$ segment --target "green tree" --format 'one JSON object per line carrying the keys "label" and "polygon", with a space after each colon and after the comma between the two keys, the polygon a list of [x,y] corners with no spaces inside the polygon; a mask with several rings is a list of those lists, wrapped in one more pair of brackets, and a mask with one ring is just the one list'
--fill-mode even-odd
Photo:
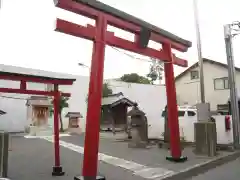
{"label": "green tree", "polygon": [[[112,94],[113,94],[113,92],[111,88],[110,88],[108,83],[104,83],[102,87],[102,97],[106,97]],[[86,98],[86,104],[88,101],[88,94]]]}
{"label": "green tree", "polygon": [[110,88],[108,83],[104,83],[102,87],[102,97],[106,97],[112,94],[113,94],[113,92],[111,88]]}
{"label": "green tree", "polygon": [[153,83],[154,85],[154,81],[159,80],[157,79],[162,80],[162,76],[164,75],[162,75],[164,71],[163,67],[162,62],[154,59],[152,59],[152,64],[150,65],[149,74],[148,72],[147,76],[150,80],[152,85]]}
{"label": "green tree", "polygon": [[[108,83],[104,83],[102,87],[102,97],[107,97],[112,94],[113,94],[113,91],[110,87]],[[104,111],[103,113],[104,109],[102,107],[101,110],[101,122],[104,118]],[[88,94],[86,98],[86,103],[88,103]]]}
{"label": "green tree", "polygon": [[157,72],[153,71],[151,71],[148,75],[147,73],[147,77],[150,78],[151,84],[153,84],[155,80],[156,81],[158,79],[158,75]]}
{"label": "green tree", "polygon": [[[60,132],[64,132],[62,117],[62,112],[64,108],[68,108],[69,107],[69,103],[68,102],[69,98],[67,97],[60,96],[59,110],[59,114],[60,128]],[[54,111],[53,102],[52,100],[52,105],[50,111],[50,116],[52,116]]]}
{"label": "green tree", "polygon": [[131,83],[147,84],[151,84],[151,81],[147,78],[143,76],[141,76],[136,73],[133,73],[129,74],[124,74],[120,79],[121,81]]}

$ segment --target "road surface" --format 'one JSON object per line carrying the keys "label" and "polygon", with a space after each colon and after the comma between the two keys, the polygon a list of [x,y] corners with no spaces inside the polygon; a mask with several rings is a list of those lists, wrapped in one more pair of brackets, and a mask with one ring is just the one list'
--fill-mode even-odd
{"label": "road surface", "polygon": [[190,178],[189,180],[239,180],[240,178],[240,159],[238,159],[234,161],[227,164],[225,164],[209,171],[205,173],[195,177]]}

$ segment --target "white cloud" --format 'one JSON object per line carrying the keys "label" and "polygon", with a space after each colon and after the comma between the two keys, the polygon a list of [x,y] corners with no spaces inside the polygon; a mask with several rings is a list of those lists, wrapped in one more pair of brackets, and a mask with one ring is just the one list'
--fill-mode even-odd
{"label": "white cloud", "polygon": [[[2,8],[0,11],[0,62],[6,64],[16,65],[47,70],[87,75],[90,71],[86,68],[82,68],[77,66],[78,61],[90,66],[91,60],[92,43],[91,42],[66,35],[53,31],[56,17],[66,19],[81,24],[94,23],[92,21],[72,13],[55,8],[51,0],[3,0]],[[192,0],[179,1],[179,0],[121,0],[102,0],[102,2],[109,4],[152,23],[177,35],[193,41],[194,46],[186,54],[180,55],[188,58],[190,65],[197,60],[195,33],[193,15]],[[240,3],[236,0],[220,1],[214,0],[210,1],[206,0],[200,0],[199,5],[200,24],[204,58],[208,57],[218,61],[225,62],[225,50],[223,38],[223,24],[231,22],[240,16],[240,12],[238,9]],[[117,77],[125,73],[133,72],[137,72],[143,75],[147,73],[149,67],[148,63],[131,58],[109,47],[106,49],[105,72],[105,77],[109,78],[113,77]],[[237,59],[240,58],[240,53],[236,51],[239,43],[240,45],[240,37],[234,40],[236,65],[240,65]],[[178,67],[175,72],[180,72]]]}

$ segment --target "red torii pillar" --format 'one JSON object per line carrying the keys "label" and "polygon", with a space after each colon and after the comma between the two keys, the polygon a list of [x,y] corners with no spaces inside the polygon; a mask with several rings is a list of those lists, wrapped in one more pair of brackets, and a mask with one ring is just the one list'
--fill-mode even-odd
{"label": "red torii pillar", "polygon": [[58,85],[54,84],[54,89],[53,94],[54,92],[53,100],[54,114],[54,151],[55,159],[54,157],[55,163],[53,169],[52,175],[55,176],[63,176],[65,173],[62,168],[61,164],[60,163],[60,156],[59,133],[59,119],[60,103],[61,93],[59,92]]}
{"label": "red torii pillar", "polygon": [[[182,157],[181,153],[177,105],[175,87],[173,64],[185,67],[187,67],[187,61],[176,57],[172,52],[172,48],[184,52],[191,46],[191,42],[182,39],[172,34],[158,28],[145,22],[104,4],[98,1],[86,0],[54,0],[55,5],[58,7],[96,20],[95,26],[87,25],[87,27],[72,23],[61,19],[57,19],[56,30],[57,31],[94,41],[91,67],[89,88],[88,107],[86,123],[86,128],[83,165],[82,176],[73,178],[76,180],[81,179],[106,179],[97,175],[98,152],[99,144],[99,136],[101,100],[103,79],[104,66],[105,46],[108,45],[113,46],[165,61],[165,71],[168,111],[170,134],[171,156],[166,158],[166,159],[177,162],[182,162],[186,160],[186,157]],[[135,43],[122,38],[117,37],[111,32],[107,31],[107,26],[108,24],[135,34]],[[153,40],[162,44],[163,46],[162,50],[157,50],[147,47],[148,41]]]}

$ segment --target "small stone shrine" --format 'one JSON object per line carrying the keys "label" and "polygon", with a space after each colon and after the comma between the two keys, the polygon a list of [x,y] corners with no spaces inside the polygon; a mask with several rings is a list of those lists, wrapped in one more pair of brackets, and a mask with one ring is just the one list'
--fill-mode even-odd
{"label": "small stone shrine", "polygon": [[26,104],[27,108],[27,117],[29,124],[27,128],[26,127],[27,132],[31,135],[51,135],[52,133],[52,129],[49,125],[49,111],[51,106],[51,102],[48,97],[44,96],[32,96],[27,100]]}
{"label": "small stone shrine", "polygon": [[80,119],[81,118],[83,117],[80,112],[68,112],[65,117],[69,118],[68,126],[68,130],[70,133],[74,133],[79,134],[81,133],[81,129],[79,125]]}
{"label": "small stone shrine", "polygon": [[135,103],[132,109],[128,112],[128,116],[132,117],[131,118],[131,134],[132,138],[128,145],[128,147],[133,148],[146,148],[148,143],[148,125],[147,118],[145,115],[145,113],[138,108],[138,104],[136,103]]}

